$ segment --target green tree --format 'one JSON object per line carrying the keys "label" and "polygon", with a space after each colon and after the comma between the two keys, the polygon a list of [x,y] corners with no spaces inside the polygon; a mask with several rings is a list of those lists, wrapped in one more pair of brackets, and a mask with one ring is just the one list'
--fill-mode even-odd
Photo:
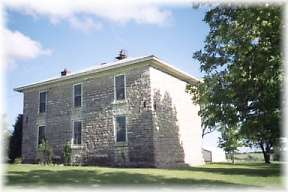
{"label": "green tree", "polygon": [[194,53],[193,57],[199,61],[201,65],[201,71],[205,73],[202,83],[187,86],[187,91],[193,94],[193,100],[201,105],[200,116],[204,119],[203,124],[209,127],[214,126],[218,128],[222,125],[232,125],[232,127],[239,127],[239,132],[247,145],[260,147],[263,153],[264,157],[266,163],[270,163],[270,155],[273,148],[280,136],[280,104],[281,86],[283,75],[281,64],[282,57],[281,46],[281,36],[280,34],[282,25],[281,16],[281,7],[274,6],[256,7],[241,7],[217,6],[208,11],[205,16],[204,20],[209,26],[210,30],[208,36],[206,37],[204,49]]}
{"label": "green tree", "polygon": [[235,153],[238,149],[238,147],[242,146],[242,145],[239,132],[240,131],[233,127],[228,127],[224,126],[221,131],[221,137],[217,138],[219,139],[218,144],[219,147],[223,148],[226,153],[231,158],[233,165],[234,163],[235,157]]}
{"label": "green tree", "polygon": [[13,125],[14,129],[12,136],[10,136],[9,142],[8,155],[9,158],[11,163],[14,163],[15,159],[21,157],[22,145],[22,133],[23,125],[22,123],[23,119],[23,115],[21,114],[20,113],[17,117],[15,124]]}

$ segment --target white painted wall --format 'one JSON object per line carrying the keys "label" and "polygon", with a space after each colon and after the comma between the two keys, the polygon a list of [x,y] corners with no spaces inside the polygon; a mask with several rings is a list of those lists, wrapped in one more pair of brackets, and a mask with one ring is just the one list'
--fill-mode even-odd
{"label": "white painted wall", "polygon": [[151,89],[152,93],[151,98],[153,98],[154,91],[160,90],[162,96],[167,92],[171,96],[173,105],[175,106],[177,113],[178,124],[179,128],[180,142],[182,142],[183,147],[185,156],[185,163],[191,165],[199,165],[204,163],[201,151],[202,146],[201,127],[201,120],[199,116],[198,117],[199,106],[194,104],[191,99],[191,95],[185,92],[186,82],[183,81],[157,69],[150,67],[150,71]]}

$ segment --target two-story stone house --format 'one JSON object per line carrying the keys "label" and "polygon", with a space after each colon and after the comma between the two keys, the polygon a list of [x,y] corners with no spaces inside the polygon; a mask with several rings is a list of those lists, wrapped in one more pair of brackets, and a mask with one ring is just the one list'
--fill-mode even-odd
{"label": "two-story stone house", "polygon": [[66,142],[71,142],[72,152],[72,161],[88,164],[116,166],[163,167],[172,167],[185,164],[190,165],[203,164],[201,149],[202,144],[201,131],[201,120],[198,114],[199,106],[192,103],[191,97],[185,91],[186,83],[196,83],[198,80],[151,55],[145,57],[120,59],[114,62],[95,66],[81,72],[67,74],[65,70],[60,77],[20,87],[14,90],[24,93],[22,158],[25,163],[35,162],[38,144],[45,138],[52,147],[54,155],[63,158],[63,149]]}

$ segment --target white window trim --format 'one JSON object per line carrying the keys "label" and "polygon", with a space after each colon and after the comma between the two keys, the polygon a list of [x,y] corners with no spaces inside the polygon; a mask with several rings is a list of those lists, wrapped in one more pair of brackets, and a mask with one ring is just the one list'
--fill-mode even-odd
{"label": "white window trim", "polygon": [[36,149],[38,149],[39,145],[39,128],[44,126],[45,128],[45,138],[46,136],[46,125],[44,124],[40,124],[42,125],[37,125],[37,134],[36,145]]}
{"label": "white window trim", "polygon": [[[128,119],[126,115],[127,114],[118,114],[114,116],[113,117],[113,123],[114,135],[114,139],[115,143],[128,143],[128,132],[127,127],[128,123]],[[116,123],[117,125],[116,118],[118,116],[124,116],[125,118],[125,124],[126,140],[124,141],[117,141],[117,130]]]}
{"label": "white window trim", "polygon": [[[41,90],[43,91],[39,91],[38,98],[38,114],[44,114],[47,112],[47,108],[48,98],[48,91],[46,90]],[[40,113],[40,94],[43,93],[46,92],[45,108],[45,112],[42,112]]]}
{"label": "white window trim", "polygon": [[[114,75],[114,103],[117,103],[126,102],[127,97],[126,88],[126,74],[122,73],[124,74],[120,74]],[[123,75],[124,77],[124,99],[122,100],[117,100],[116,95],[116,77],[121,76]]]}
{"label": "white window trim", "polygon": [[[73,84],[72,92],[73,98],[72,96],[73,102],[73,108],[81,108],[83,105],[83,83],[76,83],[78,84]],[[76,85],[81,85],[81,106],[75,107],[75,92],[74,89],[75,91],[75,86],[78,86]]]}
{"label": "white window trim", "polygon": [[[83,124],[82,120],[79,120],[75,119],[77,120],[72,120],[72,132],[71,143],[71,147],[75,147],[73,148],[77,147],[81,147],[83,142],[82,137]],[[81,144],[74,144],[74,122],[80,122],[81,124]]]}

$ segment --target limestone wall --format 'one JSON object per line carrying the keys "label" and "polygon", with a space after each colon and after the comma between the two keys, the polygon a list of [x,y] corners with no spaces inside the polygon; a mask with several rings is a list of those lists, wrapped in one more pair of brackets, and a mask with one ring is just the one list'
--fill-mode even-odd
{"label": "limestone wall", "polygon": [[[38,127],[42,125],[46,125],[46,135],[49,144],[53,146],[54,155],[63,158],[63,148],[66,141],[71,141],[72,135],[73,121],[78,120],[82,121],[82,142],[81,146],[73,146],[73,162],[81,161],[82,164],[99,164],[122,166],[154,166],[151,105],[149,74],[149,67],[144,62],[143,64],[131,67],[123,67],[116,70],[97,73],[97,75],[83,77],[69,80],[43,87],[31,89],[24,92],[24,111],[23,146],[23,156],[24,162],[32,162],[36,157],[38,132]],[[127,116],[127,134],[128,138],[127,142],[115,143],[114,116],[122,114]],[[126,89],[127,99],[122,102],[114,102],[114,75],[119,74],[126,74]],[[82,85],[82,108],[73,108],[73,85],[79,83]],[[43,114],[38,114],[39,100],[39,92],[45,90],[48,92],[47,99],[47,111]]]}
{"label": "limestone wall", "polygon": [[[81,146],[72,145],[73,153],[72,161],[76,163],[102,165],[144,167],[169,167],[187,164],[196,165],[203,163],[201,151],[201,122],[197,113],[199,108],[192,103],[191,96],[185,93],[185,82],[173,77],[150,66],[148,61],[140,64],[122,67],[63,81],[36,88],[31,88],[24,91],[23,145],[22,152],[24,162],[33,162],[36,158],[38,131],[38,126],[46,126],[46,137],[53,148],[54,155],[63,159],[63,150],[65,142],[72,140],[73,121],[82,121]],[[123,73],[126,77],[126,100],[119,102],[114,102],[114,76]],[[116,115],[125,115],[127,122],[127,142],[115,142],[115,119]],[[82,84],[82,106],[78,108],[73,107],[73,84]],[[47,111],[43,114],[38,114],[39,102],[39,95],[40,91],[47,91]]]}
{"label": "limestone wall", "polygon": [[202,143],[201,132],[201,120],[198,114],[199,106],[192,104],[191,96],[185,92],[186,82],[180,80],[170,75],[152,67],[150,69],[151,89],[153,112],[154,132],[153,130],[154,137],[155,163],[157,167],[171,167],[185,164],[190,165],[198,165],[203,163],[203,160],[201,150]]}

